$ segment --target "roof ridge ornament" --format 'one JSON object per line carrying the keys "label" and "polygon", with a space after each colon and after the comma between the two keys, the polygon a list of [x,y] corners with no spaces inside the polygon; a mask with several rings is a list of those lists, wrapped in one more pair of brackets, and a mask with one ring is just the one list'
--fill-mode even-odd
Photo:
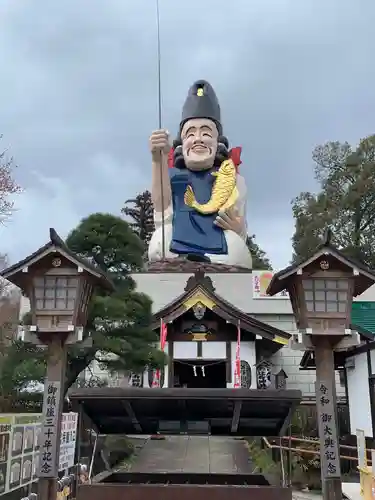
{"label": "roof ridge ornament", "polygon": [[326,246],[330,246],[332,242],[333,233],[330,227],[329,227],[325,230],[323,240],[323,245]]}
{"label": "roof ridge ornament", "polygon": [[51,228],[49,229],[50,239],[51,243],[52,243],[58,247],[61,248],[66,248],[66,245],[62,238],[58,235],[57,231],[53,228]]}
{"label": "roof ridge ornament", "polygon": [[189,277],[185,287],[183,291],[188,292],[192,290],[198,286],[202,286],[206,291],[213,292],[215,291],[215,288],[210,277],[205,275],[205,271],[203,267],[199,267],[194,273],[194,275]]}

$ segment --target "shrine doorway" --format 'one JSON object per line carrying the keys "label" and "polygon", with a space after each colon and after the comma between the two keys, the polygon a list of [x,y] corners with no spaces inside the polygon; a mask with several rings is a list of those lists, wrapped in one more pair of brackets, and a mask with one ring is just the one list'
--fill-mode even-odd
{"label": "shrine doorway", "polygon": [[201,388],[226,388],[226,360],[199,360],[195,359],[187,360],[178,360],[174,359],[174,387]]}

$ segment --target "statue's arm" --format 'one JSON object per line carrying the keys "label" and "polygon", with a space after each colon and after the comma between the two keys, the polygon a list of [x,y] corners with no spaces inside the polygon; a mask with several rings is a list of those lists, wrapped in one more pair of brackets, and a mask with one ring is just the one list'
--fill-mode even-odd
{"label": "statue's arm", "polygon": [[246,241],[247,237],[247,221],[246,217],[247,199],[247,189],[246,185],[245,180],[241,175],[237,175],[237,188],[239,192],[239,196],[237,201],[235,205],[240,231],[238,234]]}
{"label": "statue's arm", "polygon": [[159,158],[152,158],[152,180],[151,195],[155,213],[160,215],[163,211],[166,212],[171,206],[171,187],[168,169],[168,159],[167,155],[163,153]]}
{"label": "statue's arm", "polygon": [[167,211],[171,211],[171,188],[168,169],[168,153],[170,149],[169,140],[169,133],[165,130],[156,130],[150,135],[149,143],[152,159],[152,179],[151,196],[154,208],[156,219],[161,218],[164,210],[164,217]]}

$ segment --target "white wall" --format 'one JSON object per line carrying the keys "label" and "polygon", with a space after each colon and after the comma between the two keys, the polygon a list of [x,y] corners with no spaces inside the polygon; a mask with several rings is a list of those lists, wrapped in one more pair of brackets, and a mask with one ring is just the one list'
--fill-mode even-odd
{"label": "white wall", "polygon": [[[315,398],[315,388],[316,374],[315,370],[300,370],[300,363],[304,352],[293,350],[285,345],[271,357],[271,361],[273,364],[273,373],[277,374],[282,368],[288,376],[287,383],[287,388],[292,389],[301,390],[304,397]],[[255,318],[274,327],[291,334],[296,332],[297,330],[294,318],[292,314],[279,315],[275,314],[262,315],[254,314]],[[336,372],[336,391],[338,397],[345,397],[345,387],[341,385],[338,372]],[[277,300],[284,300],[282,299],[274,299]]]}
{"label": "white wall", "polygon": [[173,347],[173,358],[176,359],[196,359],[197,357],[197,342],[195,341],[182,341],[180,342],[174,342]]}
{"label": "white wall", "polygon": [[356,434],[356,429],[362,429],[367,437],[373,437],[372,428],[371,410],[369,393],[367,355],[366,353],[362,353],[353,357],[354,359],[355,367],[346,369],[347,377],[349,403],[350,419],[351,434]]}
{"label": "white wall", "polygon": [[375,350],[371,350],[370,353],[371,364],[372,374],[375,374]]}
{"label": "white wall", "polygon": [[[209,273],[206,275],[211,278],[217,294],[246,313],[254,314],[292,314],[292,310],[289,299],[279,298],[275,299],[271,298],[259,298],[253,299],[252,273]],[[136,273],[132,275],[137,285],[137,290],[147,294],[153,299],[153,312],[157,312],[180,296],[183,292],[187,281],[192,275],[191,273],[149,273]]]}
{"label": "white wall", "polygon": [[30,311],[30,303],[29,299],[23,296],[21,296],[20,308],[20,312],[19,319],[22,320],[24,315]]}
{"label": "white wall", "polygon": [[211,342],[202,342],[202,359],[226,359],[226,343],[224,342],[219,342],[213,341]]}

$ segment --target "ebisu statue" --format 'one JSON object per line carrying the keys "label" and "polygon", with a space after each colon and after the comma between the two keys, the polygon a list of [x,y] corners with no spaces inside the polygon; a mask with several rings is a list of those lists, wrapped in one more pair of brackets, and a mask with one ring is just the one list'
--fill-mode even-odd
{"label": "ebisu statue", "polygon": [[152,199],[154,207],[155,230],[149,245],[149,261],[155,261],[163,258],[162,231],[162,211],[164,207],[164,244],[165,258],[182,257],[196,261],[217,263],[252,268],[252,259],[246,243],[247,234],[246,219],[246,187],[244,179],[238,172],[240,147],[230,151],[228,141],[223,134],[219,102],[211,85],[203,80],[199,80],[190,87],[182,112],[178,135],[171,148],[167,130],[158,130],[152,133],[149,141],[152,158]]}

